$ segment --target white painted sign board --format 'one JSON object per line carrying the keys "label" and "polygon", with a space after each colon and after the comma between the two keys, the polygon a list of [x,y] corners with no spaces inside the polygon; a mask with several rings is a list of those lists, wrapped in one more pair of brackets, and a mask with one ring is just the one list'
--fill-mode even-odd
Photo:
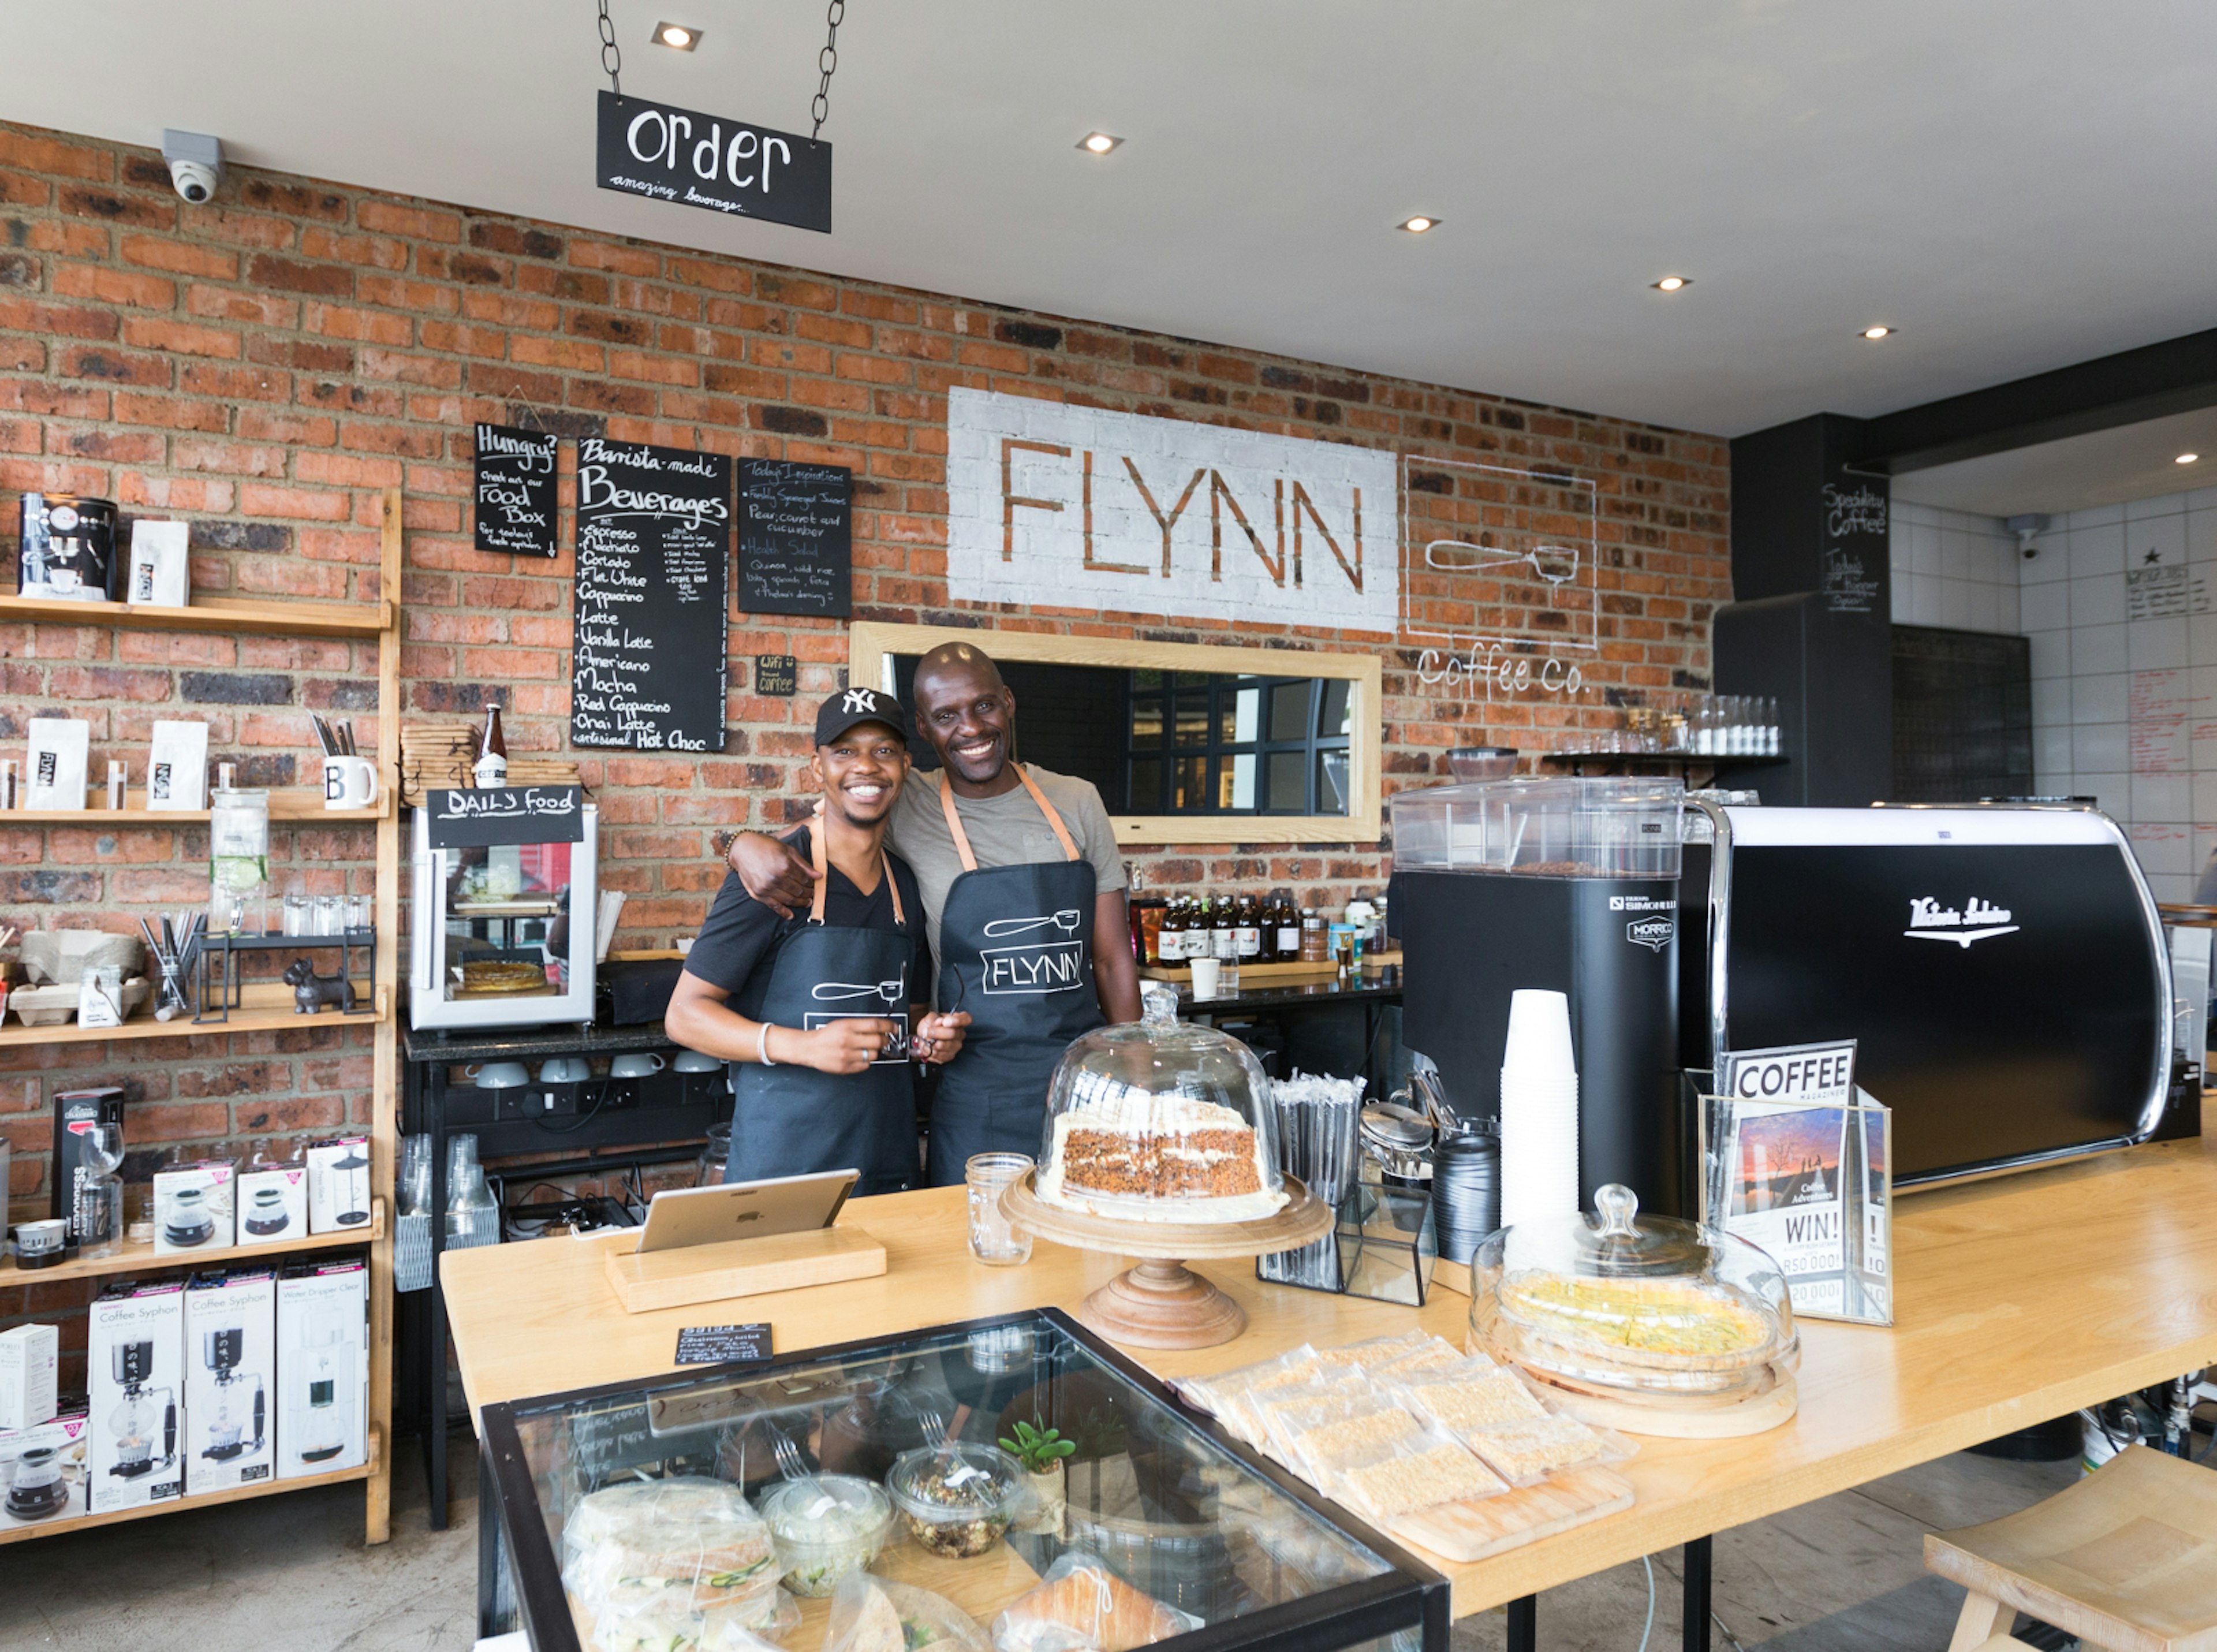
{"label": "white painted sign board", "polygon": [[955,387],[948,407],[948,584],[953,600],[1314,625],[1391,634],[1400,614],[1397,460],[1386,451]]}

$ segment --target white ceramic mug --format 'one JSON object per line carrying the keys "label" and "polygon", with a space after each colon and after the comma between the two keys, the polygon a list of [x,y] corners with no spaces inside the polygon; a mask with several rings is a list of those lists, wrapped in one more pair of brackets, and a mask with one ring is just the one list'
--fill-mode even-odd
{"label": "white ceramic mug", "polygon": [[326,756],[323,760],[324,807],[330,810],[368,808],[374,806],[379,793],[376,767],[371,759],[358,756]]}
{"label": "white ceramic mug", "polygon": [[529,1071],[523,1062],[509,1061],[472,1065],[464,1068],[465,1074],[472,1080],[476,1088],[497,1089],[522,1086],[531,1082]]}
{"label": "white ceramic mug", "polygon": [[618,1080],[642,1078],[661,1070],[665,1065],[664,1058],[658,1053],[634,1053],[617,1055],[611,1062],[609,1077]]}
{"label": "white ceramic mug", "polygon": [[590,1076],[590,1067],[584,1058],[576,1056],[562,1056],[550,1059],[542,1063],[539,1072],[539,1081],[544,1084],[575,1083],[587,1080]]}
{"label": "white ceramic mug", "polygon": [[1197,1000],[1212,999],[1218,996],[1222,970],[1221,961],[1213,958],[1196,958],[1190,961],[1193,997]]}
{"label": "white ceramic mug", "polygon": [[688,1049],[680,1049],[672,1065],[675,1071],[681,1073],[708,1073],[723,1071],[725,1064],[722,1061],[701,1052]]}

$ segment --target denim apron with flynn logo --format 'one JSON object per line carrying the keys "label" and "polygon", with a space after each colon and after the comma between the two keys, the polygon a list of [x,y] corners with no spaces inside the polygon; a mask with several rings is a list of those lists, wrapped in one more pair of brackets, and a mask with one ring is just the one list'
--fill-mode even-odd
{"label": "denim apron with flynn logo", "polygon": [[908,1064],[911,986],[906,975],[913,947],[890,858],[882,863],[896,925],[892,931],[824,925],[827,859],[820,812],[811,832],[812,859],[818,875],[808,924],[785,935],[776,948],[761,1003],[745,1006],[753,1018],[782,1027],[810,1031],[842,1018],[887,1018],[897,1030],[891,1047],[860,1074],[831,1074],[795,1064],[732,1063],[735,1111],[726,1178],[749,1180],[851,1168],[858,1171],[857,1197],[900,1191],[919,1185],[919,1160],[913,1080]]}
{"label": "denim apron with flynn logo", "polygon": [[960,1185],[968,1157],[988,1151],[1014,1151],[1037,1157],[1041,1151],[1047,1084],[1070,1042],[1103,1024],[1090,956],[1096,880],[1060,817],[1022,764],[1014,769],[1065,851],[1065,860],[979,869],[943,770],[941,778],[941,805],[963,867],[949,889],[941,921],[937,1007],[949,1012],[966,1010],[973,1018],[961,1052],[942,1069],[931,1116],[928,1161],[929,1185]]}

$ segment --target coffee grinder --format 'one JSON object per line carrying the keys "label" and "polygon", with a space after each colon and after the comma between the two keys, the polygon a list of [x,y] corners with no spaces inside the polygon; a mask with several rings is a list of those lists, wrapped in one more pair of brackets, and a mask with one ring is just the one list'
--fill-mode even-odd
{"label": "coffee grinder", "polygon": [[[244,1455],[259,1453],[266,1442],[266,1395],[262,1377],[257,1373],[242,1373],[238,1370],[244,1355],[246,1334],[244,1327],[232,1327],[203,1332],[203,1362],[214,1378],[216,1400],[208,1424],[208,1444],[201,1455],[213,1461],[226,1462]],[[250,1415],[251,1439],[246,1437]]]}
{"label": "coffee grinder", "polygon": [[1578,1092],[1578,1179],[1586,1203],[1598,1185],[1617,1182],[1633,1188],[1644,1210],[1688,1212],[1692,1192],[1678,1074],[1677,919],[1683,783],[1676,778],[1553,777],[1406,790],[1392,798],[1395,866],[1389,908],[1405,951],[1404,1043],[1433,1060],[1454,1113],[1470,1125],[1500,1117],[1500,1084],[1512,993],[1527,987],[1562,993],[1568,998]]}
{"label": "coffee grinder", "polygon": [[[177,1406],[174,1389],[146,1387],[154,1369],[154,1344],[151,1340],[118,1343],[110,1349],[112,1377],[123,1389],[123,1396],[108,1417],[108,1426],[115,1444],[115,1459],[108,1471],[125,1479],[140,1478],[157,1467],[166,1468],[176,1461]],[[160,1457],[154,1455],[157,1416],[161,1443]],[[163,1396],[157,1408],[154,1395]]]}

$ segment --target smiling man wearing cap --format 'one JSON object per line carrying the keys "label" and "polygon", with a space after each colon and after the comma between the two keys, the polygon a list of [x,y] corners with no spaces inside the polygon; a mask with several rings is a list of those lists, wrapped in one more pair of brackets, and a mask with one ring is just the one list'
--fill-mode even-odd
{"label": "smiling man wearing cap", "polygon": [[946,1061],[961,1048],[968,1015],[923,1013],[930,962],[915,873],[884,847],[886,827],[908,770],[904,713],[896,699],[864,688],[835,693],[818,711],[810,772],[823,795],[815,820],[781,839],[812,866],[812,889],[806,907],[785,915],[749,895],[735,875],[727,878],[689,954],[665,1016],[665,1030],[676,1043],[730,1061],[736,1101],[726,1179],[747,1179],[855,1168],[862,1196],[918,1185],[921,1172],[909,1061]]}
{"label": "smiling man wearing cap", "polygon": [[[931,1185],[960,1184],[967,1156],[986,1151],[1041,1153],[1048,1080],[1070,1041],[1106,1022],[1139,1019],[1138,977],[1126,919],[1126,876],[1110,821],[1094,785],[1014,759],[1016,700],[991,658],[966,641],[935,647],[918,660],[912,689],[917,727],[942,764],[937,785],[919,785],[900,801],[891,820],[891,839],[917,868],[938,974],[936,1002],[974,1017],[963,1055],[944,1070],[933,1105],[928,1170]],[[816,874],[806,861],[775,839],[748,832],[733,840],[730,863],[754,896],[777,911],[808,905]]]}

